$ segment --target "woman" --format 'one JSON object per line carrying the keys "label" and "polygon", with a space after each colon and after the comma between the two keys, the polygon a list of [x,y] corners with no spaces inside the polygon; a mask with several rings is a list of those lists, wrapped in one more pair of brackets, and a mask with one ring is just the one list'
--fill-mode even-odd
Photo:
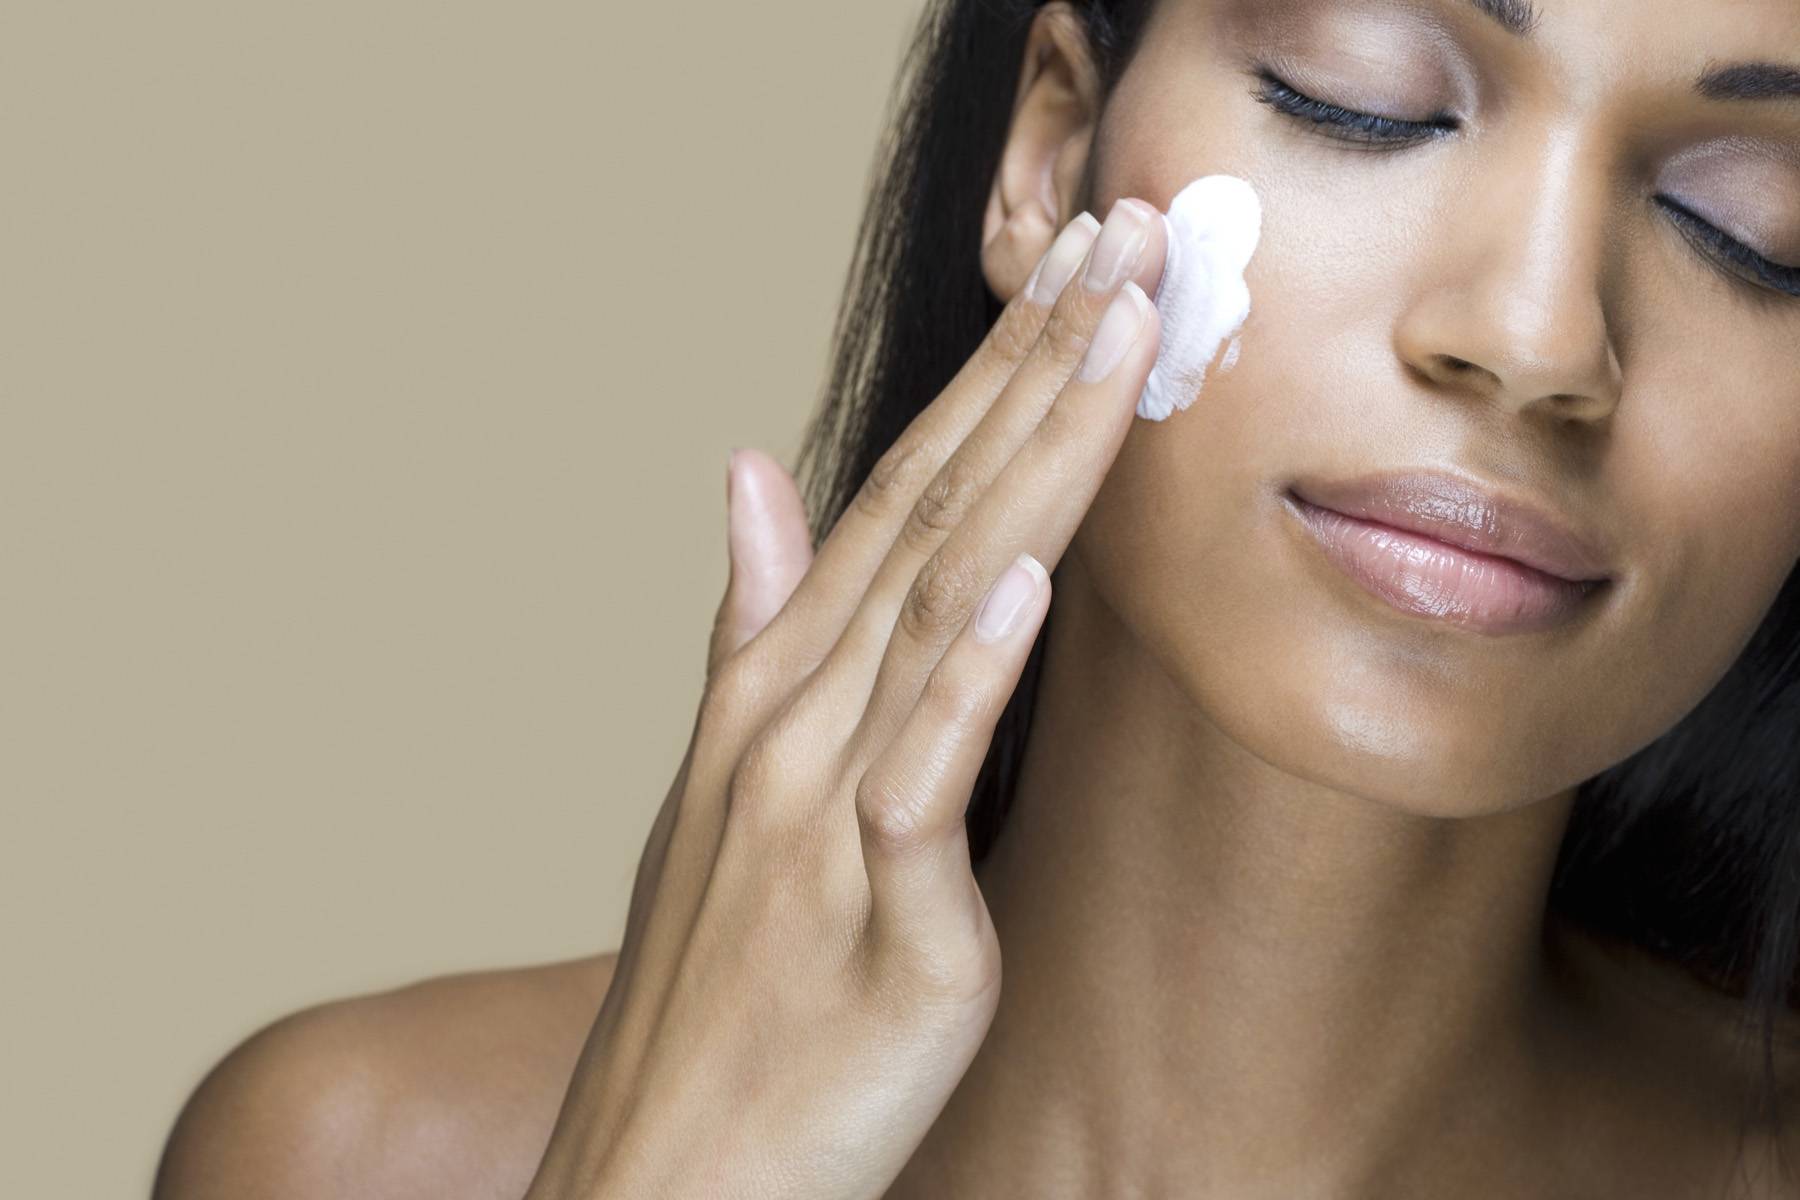
{"label": "woman", "polygon": [[[811,504],[772,458],[740,450],[729,468],[730,569],[693,740],[647,844],[618,955],[427,982],[298,1014],[253,1037],[210,1074],[177,1123],[159,1178],[159,1196],[1215,1196],[1464,1197],[1795,1195],[1791,999],[1800,893],[1800,18],[1788,0],[1709,6],[1636,0],[1522,0],[945,0],[922,27],[851,279],[830,395],[804,454]],[[1132,416],[1162,344],[1163,211],[1188,180],[1217,172],[1246,179],[1263,203],[1240,359],[1166,422]]]}

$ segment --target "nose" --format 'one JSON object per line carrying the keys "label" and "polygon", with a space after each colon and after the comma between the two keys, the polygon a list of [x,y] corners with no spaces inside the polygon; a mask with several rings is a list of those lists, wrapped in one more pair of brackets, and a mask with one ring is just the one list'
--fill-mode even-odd
{"label": "nose", "polygon": [[1605,302],[1607,188],[1604,179],[1591,165],[1599,156],[1583,155],[1573,137],[1539,141],[1534,152],[1471,178],[1470,194],[1432,244],[1439,250],[1422,277],[1426,279],[1402,313],[1395,330],[1396,350],[1404,361],[1435,385],[1477,396],[1521,415],[1540,413],[1565,421],[1594,423],[1609,417],[1621,399],[1622,373],[1610,331]]}

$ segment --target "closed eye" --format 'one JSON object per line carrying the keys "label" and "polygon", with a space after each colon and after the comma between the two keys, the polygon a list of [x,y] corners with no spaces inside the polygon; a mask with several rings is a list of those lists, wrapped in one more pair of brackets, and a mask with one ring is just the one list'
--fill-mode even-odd
{"label": "closed eye", "polygon": [[1253,98],[1286,116],[1309,123],[1332,138],[1376,148],[1395,148],[1436,138],[1460,128],[1460,123],[1450,114],[1439,114],[1423,121],[1407,120],[1350,109],[1307,95],[1281,79],[1265,66],[1257,71],[1258,86],[1251,93]]}
{"label": "closed eye", "polygon": [[1800,268],[1777,264],[1721,230],[1673,198],[1659,194],[1654,199],[1669,215],[1678,228],[1700,251],[1734,279],[1770,289],[1800,299]]}
{"label": "closed eye", "polygon": [[[1422,121],[1401,119],[1349,109],[1300,92],[1266,67],[1257,68],[1257,85],[1251,97],[1288,118],[1301,121],[1335,139],[1377,150],[1402,149],[1441,137],[1460,128],[1460,122],[1451,114],[1440,114]],[[1671,197],[1660,195],[1654,197],[1683,235],[1705,257],[1732,279],[1766,297],[1768,291],[1800,299],[1800,268],[1774,262],[1723,231]]]}

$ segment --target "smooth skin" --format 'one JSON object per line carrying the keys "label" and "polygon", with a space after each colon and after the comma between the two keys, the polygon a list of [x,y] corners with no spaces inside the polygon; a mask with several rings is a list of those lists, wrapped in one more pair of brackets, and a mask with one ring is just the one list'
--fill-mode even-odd
{"label": "smooth skin", "polygon": [[[1760,1197],[1795,1194],[1800,1123],[1738,1140],[1736,1099],[1758,1064],[1730,1039],[1732,1005],[1666,965],[1546,919],[1544,897],[1576,785],[1668,728],[1726,671],[1800,556],[1800,303],[1726,276],[1653,200],[1674,194],[1776,262],[1800,263],[1800,106],[1706,100],[1689,85],[1712,61],[1800,61],[1800,18],[1789,0],[1541,0],[1538,26],[1520,37],[1463,0],[1161,0],[1137,56],[1105,106],[1079,21],[1060,3],[1039,13],[984,222],[983,274],[1007,309],[977,354],[888,454],[814,558],[793,480],[767,455],[738,453],[729,501],[732,561],[693,741],[647,843],[618,955],[441,980],[298,1013],[240,1045],[203,1083],[175,1126],[158,1196],[743,1197]],[[1618,573],[1603,606],[1546,634],[1492,638],[1388,609],[1326,566],[1277,501],[1292,477],[1422,465],[1455,466],[1551,503],[1600,537]],[[1165,424],[1131,419],[1158,336],[1150,319],[1107,379],[1082,382],[1079,367],[1121,282],[1090,292],[1078,278],[1047,306],[1026,285],[1056,238],[1086,239],[1076,212],[1138,217],[1215,170],[1251,179],[1266,210],[1240,364]],[[993,854],[971,872],[960,817],[987,739],[1050,600],[1041,585],[1012,634],[982,642],[971,625],[987,589],[1022,551],[1056,569],[1057,608],[1017,802]],[[1405,149],[1355,147],[1252,98],[1260,64],[1336,105],[1406,119],[1457,112],[1454,135]],[[1131,278],[1153,297],[1164,250],[1152,220]]]}
{"label": "smooth skin", "polygon": [[[536,1177],[524,1195],[539,1200],[600,1196],[880,1197],[900,1172],[973,1057],[995,1011],[1000,981],[999,945],[971,869],[963,812],[997,720],[1050,605],[1049,579],[1122,440],[1159,346],[1159,326],[1151,300],[1163,263],[1163,227],[1151,205],[1125,199],[1103,226],[1085,213],[1066,228],[963,370],[895,442],[814,558],[797,487],[779,463],[753,450],[734,454],[729,480],[731,573],[711,637],[707,682],[687,755],[647,840],[618,958]],[[221,1173],[214,1134],[179,1130],[160,1191],[176,1197],[258,1178]],[[257,1155],[250,1138],[226,1137],[235,1154]],[[231,1096],[201,1100],[233,1120]],[[341,1187],[341,1164],[320,1164]]]}

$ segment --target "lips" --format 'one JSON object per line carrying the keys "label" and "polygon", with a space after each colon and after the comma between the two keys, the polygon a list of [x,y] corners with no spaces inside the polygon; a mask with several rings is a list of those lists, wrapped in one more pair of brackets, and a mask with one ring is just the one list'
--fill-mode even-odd
{"label": "lips", "polygon": [[1301,479],[1291,485],[1285,500],[1335,564],[1371,592],[1399,608],[1419,615],[1452,620],[1487,632],[1506,633],[1547,628],[1575,614],[1593,592],[1614,578],[1610,560],[1594,538],[1546,506],[1480,487],[1468,480],[1441,472],[1413,471],[1365,476],[1349,480]]}
{"label": "lips", "polygon": [[1572,582],[1596,582],[1612,577],[1606,556],[1568,521],[1531,502],[1486,490],[1471,482],[1438,471],[1366,476],[1344,481],[1305,479],[1292,484],[1292,492],[1309,504],[1406,532],[1417,533],[1457,548],[1511,560],[1536,571]]}

